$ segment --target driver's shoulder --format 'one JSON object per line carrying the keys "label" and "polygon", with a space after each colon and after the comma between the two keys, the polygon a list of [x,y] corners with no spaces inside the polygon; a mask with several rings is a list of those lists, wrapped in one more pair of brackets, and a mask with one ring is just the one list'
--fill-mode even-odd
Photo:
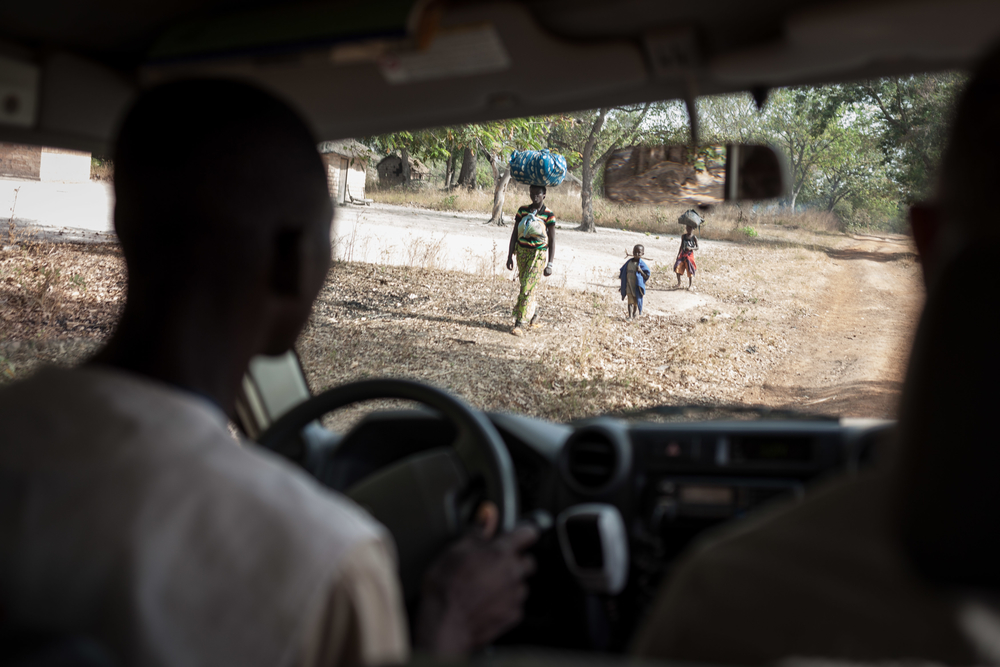
{"label": "driver's shoulder", "polygon": [[305,543],[326,542],[353,542],[384,538],[384,529],[361,508],[348,498],[321,486],[318,482],[292,463],[252,442],[243,442],[233,447],[216,450],[206,455],[198,465],[204,481],[205,502],[216,508],[229,505],[263,530],[275,530],[289,539],[301,540]]}
{"label": "driver's shoulder", "polygon": [[238,442],[229,432],[225,415],[206,399],[156,381],[107,368],[89,367],[74,369],[48,369],[0,392],[0,418],[4,419],[10,442],[0,452],[0,468],[37,490],[57,497],[63,487],[87,488],[95,507],[116,506],[122,508],[122,530],[148,536],[169,527],[182,537],[211,542],[220,552],[243,550],[248,539],[265,552],[275,543],[301,551],[337,552],[357,542],[384,539],[384,529],[352,501],[328,491],[291,463],[249,442]]}

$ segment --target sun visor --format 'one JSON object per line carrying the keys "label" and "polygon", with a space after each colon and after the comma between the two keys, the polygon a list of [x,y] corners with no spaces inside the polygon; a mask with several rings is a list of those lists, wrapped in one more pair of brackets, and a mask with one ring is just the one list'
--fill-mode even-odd
{"label": "sun visor", "polygon": [[[833,76],[842,79],[848,71],[870,68],[881,63],[911,62],[918,69],[939,69],[968,63],[984,51],[1000,34],[1000,3],[986,0],[927,0],[920,2],[873,4],[846,3],[793,15],[786,20],[783,41],[753,49],[730,53],[710,60],[708,66],[711,77],[728,84],[747,85],[767,84],[776,86]],[[975,23],[967,20],[969,16],[977,16]]]}
{"label": "sun visor", "polygon": [[525,8],[510,2],[443,9],[431,32],[420,39],[396,40],[381,39],[346,43],[274,57],[265,55],[150,64],[142,69],[145,84],[194,75],[228,76],[256,82],[294,103],[310,119],[321,140],[369,135],[388,131],[562,111],[597,94],[637,87],[649,79],[640,45],[623,40],[579,46],[543,31]]}
{"label": "sun visor", "polygon": [[114,71],[78,56],[62,53],[52,53],[39,64],[0,58],[0,106],[7,109],[7,113],[0,112],[0,141],[58,147],[109,154],[118,123],[136,92],[135,87]]}
{"label": "sun visor", "polygon": [[39,85],[39,68],[32,63],[0,55],[0,126],[31,128],[36,122]]}

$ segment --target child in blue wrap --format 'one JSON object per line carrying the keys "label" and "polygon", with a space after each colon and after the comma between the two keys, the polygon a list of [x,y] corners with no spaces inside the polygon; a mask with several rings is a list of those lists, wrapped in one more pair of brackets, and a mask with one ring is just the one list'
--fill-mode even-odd
{"label": "child in blue wrap", "polygon": [[621,283],[620,292],[623,300],[628,299],[627,305],[629,318],[634,319],[642,312],[646,283],[650,278],[651,272],[649,266],[642,258],[644,254],[644,245],[638,244],[633,247],[632,256],[620,269],[620,279]]}

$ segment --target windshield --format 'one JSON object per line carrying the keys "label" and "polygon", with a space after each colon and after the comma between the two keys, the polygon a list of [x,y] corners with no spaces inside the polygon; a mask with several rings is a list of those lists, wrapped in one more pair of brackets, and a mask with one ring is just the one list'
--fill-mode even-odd
{"label": "windshield", "polygon": [[[945,73],[771,91],[761,110],[749,94],[701,98],[697,104],[702,143],[769,143],[782,154],[787,167],[788,195],[779,200],[697,209],[703,222],[689,233],[679,221],[691,205],[620,204],[605,197],[604,168],[622,148],[687,143],[688,121],[682,103],[665,102],[363,137],[320,143],[336,208],[332,271],[297,347],[312,392],[364,377],[393,376],[418,379],[451,391],[476,407],[568,421],[609,413],[635,419],[698,419],[809,416],[894,418],[908,351],[923,295],[919,264],[905,223],[907,206],[929,195],[955,95],[965,79],[959,74]],[[92,353],[113,328],[124,294],[124,267],[111,230],[113,164],[87,154],[87,177],[68,177],[71,160],[39,148],[38,167],[30,174],[31,148],[1,144],[2,209],[8,216],[0,262],[4,307],[0,327],[0,371],[5,381],[25,376],[42,362],[76,363]],[[544,149],[565,159],[566,175],[538,201],[511,158]],[[646,272],[641,312],[630,318],[630,258],[639,244]],[[527,216],[538,224],[531,248],[513,223]]]}

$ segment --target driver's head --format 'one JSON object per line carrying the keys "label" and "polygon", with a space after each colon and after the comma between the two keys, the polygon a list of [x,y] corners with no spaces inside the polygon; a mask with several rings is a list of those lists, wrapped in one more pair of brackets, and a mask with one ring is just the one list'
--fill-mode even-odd
{"label": "driver's head", "polygon": [[301,118],[284,103],[269,94],[245,84],[219,80],[193,80],[162,85],[141,95],[124,120],[115,149],[115,223],[129,271],[129,306],[141,307],[144,312],[192,312],[194,303],[208,315],[240,319],[256,331],[258,352],[274,354],[288,349],[301,329],[329,268],[332,210],[324,168],[313,136]]}

